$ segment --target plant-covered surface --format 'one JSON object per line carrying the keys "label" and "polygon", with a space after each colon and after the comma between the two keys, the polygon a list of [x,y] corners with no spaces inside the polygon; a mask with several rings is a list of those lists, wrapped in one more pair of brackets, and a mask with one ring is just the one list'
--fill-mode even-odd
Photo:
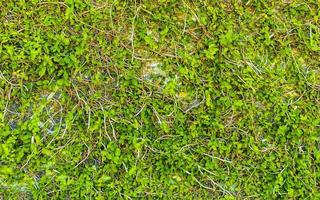
{"label": "plant-covered surface", "polygon": [[100,0],[47,0],[7,0],[0,3],[0,199],[218,199],[320,199],[320,157],[320,77],[320,53],[319,0],[282,0],[278,1],[242,0],[227,1],[155,0],[110,1]]}

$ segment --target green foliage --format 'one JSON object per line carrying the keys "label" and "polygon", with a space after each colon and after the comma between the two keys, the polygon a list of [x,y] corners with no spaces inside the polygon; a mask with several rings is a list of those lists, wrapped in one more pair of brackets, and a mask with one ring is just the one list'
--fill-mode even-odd
{"label": "green foliage", "polygon": [[239,1],[143,0],[139,1],[67,0],[63,1],[51,0],[7,0],[0,3],[0,199],[252,199],[320,199],[319,187],[320,171],[320,81],[319,64],[320,56],[319,1],[312,0],[302,1]]}

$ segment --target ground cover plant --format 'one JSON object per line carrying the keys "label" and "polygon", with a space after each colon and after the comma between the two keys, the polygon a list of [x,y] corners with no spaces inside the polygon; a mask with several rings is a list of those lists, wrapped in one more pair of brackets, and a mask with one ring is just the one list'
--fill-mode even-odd
{"label": "ground cover plant", "polygon": [[250,0],[202,1],[180,0],[46,0],[2,0],[0,7],[0,199],[320,199],[320,85],[319,70],[320,32],[319,25],[320,9],[318,0],[290,0],[268,1]]}

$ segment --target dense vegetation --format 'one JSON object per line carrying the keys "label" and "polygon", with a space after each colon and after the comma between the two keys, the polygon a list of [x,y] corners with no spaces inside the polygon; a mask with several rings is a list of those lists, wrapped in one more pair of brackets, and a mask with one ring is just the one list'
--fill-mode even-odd
{"label": "dense vegetation", "polygon": [[320,199],[320,25],[320,2],[316,0],[290,0],[268,1],[252,0],[202,1],[180,0],[62,0],[1,0],[0,7],[0,199],[209,199]]}

